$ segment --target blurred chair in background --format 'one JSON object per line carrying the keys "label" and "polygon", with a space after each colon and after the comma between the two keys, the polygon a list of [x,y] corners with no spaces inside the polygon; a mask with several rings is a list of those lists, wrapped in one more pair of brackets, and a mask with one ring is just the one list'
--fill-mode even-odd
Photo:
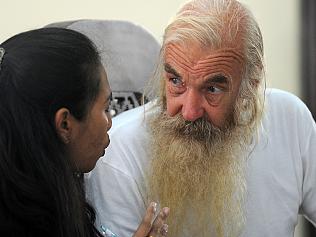
{"label": "blurred chair in background", "polygon": [[45,27],[59,27],[66,28],[78,31],[89,37],[96,45],[100,52],[102,63],[105,68],[112,91],[112,95],[113,99],[110,107],[112,116],[114,116],[126,110],[139,106],[141,103],[141,99],[144,88],[148,82],[154,70],[156,61],[158,57],[160,46],[157,40],[147,31],[143,28],[128,21],[108,20],[78,20],[53,23]]}

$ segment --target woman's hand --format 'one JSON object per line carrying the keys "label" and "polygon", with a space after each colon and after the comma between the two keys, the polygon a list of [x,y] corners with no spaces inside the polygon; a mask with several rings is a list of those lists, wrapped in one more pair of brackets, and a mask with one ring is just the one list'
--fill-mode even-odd
{"label": "woman's hand", "polygon": [[163,237],[167,235],[168,230],[168,226],[165,222],[169,214],[169,208],[167,207],[162,208],[158,215],[153,222],[153,219],[157,211],[157,203],[153,202],[152,202],[147,209],[144,217],[136,232],[134,233],[133,237]]}

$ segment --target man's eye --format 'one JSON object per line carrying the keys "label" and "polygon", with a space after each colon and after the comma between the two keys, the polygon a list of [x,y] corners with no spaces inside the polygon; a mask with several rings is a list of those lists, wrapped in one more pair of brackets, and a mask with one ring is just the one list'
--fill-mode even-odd
{"label": "man's eye", "polygon": [[182,86],[183,84],[182,80],[179,78],[175,77],[173,78],[169,78],[169,80],[173,85],[178,86]]}
{"label": "man's eye", "polygon": [[223,90],[215,86],[210,86],[207,88],[208,92],[213,93],[221,93]]}

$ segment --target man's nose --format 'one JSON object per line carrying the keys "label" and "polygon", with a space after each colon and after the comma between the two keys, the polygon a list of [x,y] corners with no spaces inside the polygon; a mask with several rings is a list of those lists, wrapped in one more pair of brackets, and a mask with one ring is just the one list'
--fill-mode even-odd
{"label": "man's nose", "polygon": [[202,105],[203,99],[202,95],[197,91],[191,90],[189,90],[183,98],[182,109],[181,113],[183,118],[188,121],[194,121],[202,117],[203,117],[205,111]]}

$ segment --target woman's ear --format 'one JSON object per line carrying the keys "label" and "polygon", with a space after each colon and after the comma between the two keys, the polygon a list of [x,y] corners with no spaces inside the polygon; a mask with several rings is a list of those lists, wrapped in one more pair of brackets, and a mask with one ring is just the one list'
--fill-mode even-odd
{"label": "woman's ear", "polygon": [[55,114],[55,127],[58,134],[62,141],[66,144],[67,144],[70,142],[71,132],[71,115],[69,110],[65,108],[60,108]]}

